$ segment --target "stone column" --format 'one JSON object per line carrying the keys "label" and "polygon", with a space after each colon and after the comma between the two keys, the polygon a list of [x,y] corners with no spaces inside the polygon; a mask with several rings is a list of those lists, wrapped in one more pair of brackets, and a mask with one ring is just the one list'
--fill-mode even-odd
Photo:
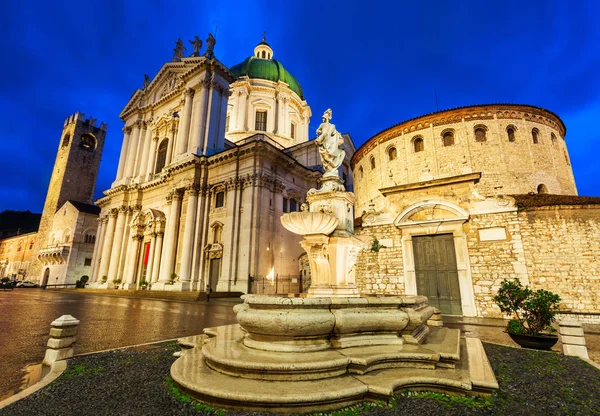
{"label": "stone column", "polygon": [[156,245],[156,233],[153,233],[151,238],[148,259],[148,264],[146,272],[145,280],[149,283],[152,281],[151,278],[153,273],[153,269],[154,253]]}
{"label": "stone column", "polygon": [[[182,196],[179,192],[175,191],[170,195],[171,199],[171,207],[169,211],[169,215],[165,231],[165,236],[164,247],[162,251],[161,267],[160,269],[159,282],[168,282],[172,273],[173,273],[177,246],[177,240],[179,224],[179,213]],[[164,289],[164,285],[161,289]]]}
{"label": "stone column", "polygon": [[190,290],[191,272],[191,266],[194,234],[196,222],[198,199],[198,191],[197,187],[189,187],[187,190],[188,196],[188,200],[185,223],[182,245],[182,253],[180,275],[179,290]]}
{"label": "stone column", "polygon": [[140,169],[141,167],[142,159],[144,151],[144,147],[146,146],[146,136],[149,129],[147,123],[143,121],[141,123],[138,144],[136,151],[135,163],[132,177],[136,177],[142,174]]}
{"label": "stone column", "polygon": [[215,147],[216,140],[217,140],[219,111],[221,102],[221,92],[220,94],[221,87],[216,82],[212,81],[209,88],[206,112],[206,119],[204,137],[202,144],[202,154],[205,155],[209,154]]}
{"label": "stone column", "polygon": [[159,274],[160,268],[159,270],[162,255],[162,251],[163,233],[160,232],[156,234],[155,241],[155,246],[153,251],[153,255],[152,272],[150,283],[154,283],[158,280]]}
{"label": "stone column", "polygon": [[116,178],[117,181],[122,179],[127,158],[128,148],[132,130],[131,127],[123,127],[124,136],[123,141],[121,149],[120,156]]}
{"label": "stone column", "polygon": [[110,262],[110,255],[113,244],[114,233],[116,224],[116,217],[117,213],[115,209],[113,209],[107,214],[108,220],[106,227],[105,235],[102,247],[100,254],[100,265],[98,271],[98,279],[102,279],[103,276],[107,276],[108,271]]}
{"label": "stone column", "polygon": [[191,133],[189,142],[188,151],[194,154],[201,154],[201,148],[205,135],[207,102],[209,91],[210,81],[204,80],[198,84],[198,91],[195,93],[194,98],[191,124]]}
{"label": "stone column", "polygon": [[96,235],[96,240],[94,246],[92,258],[92,270],[90,278],[90,283],[96,282],[98,276],[97,275],[99,264],[99,255],[103,241],[103,237],[105,226],[105,218],[100,216],[97,220],[98,225]]}
{"label": "stone column", "polygon": [[152,174],[154,174],[155,165],[156,161],[156,152],[158,144],[159,138],[155,137],[151,140],[151,144],[148,159],[147,165],[146,178],[150,178]]}
{"label": "stone column", "polygon": [[127,207],[123,206],[119,210],[117,218],[116,223],[114,234],[114,239],[110,253],[110,265],[108,271],[108,277],[109,287],[112,280],[120,278],[118,275],[118,270],[119,262],[121,254],[121,246],[123,239],[126,215],[127,215]]}
{"label": "stone column", "polygon": [[152,139],[153,132],[149,121],[148,120],[147,125],[146,133],[144,141],[143,149],[141,162],[138,174],[142,182],[147,180],[148,176],[147,167],[150,162],[149,160],[151,147],[153,146],[154,142]]}
{"label": "stone column", "polygon": [[141,242],[144,236],[136,233],[132,238],[128,250],[127,258],[128,260],[125,269],[125,276],[126,282],[123,286],[123,289],[135,289],[136,285],[135,283],[136,267],[138,260]]}
{"label": "stone column", "polygon": [[188,144],[190,125],[190,121],[192,113],[192,105],[194,93],[194,89],[189,88],[184,91],[184,102],[183,111],[180,119],[176,145],[177,147],[176,155],[178,156],[186,153],[188,148]]}
{"label": "stone column", "polygon": [[169,138],[168,140],[167,153],[166,157],[165,166],[169,165],[173,159],[172,155],[173,151],[174,142],[175,140],[176,126],[172,125]]}
{"label": "stone column", "polygon": [[133,130],[131,138],[128,148],[127,153],[127,159],[125,164],[124,173],[124,178],[129,178],[133,176],[137,156],[136,152],[141,132],[141,124],[142,122],[138,120],[135,124]]}

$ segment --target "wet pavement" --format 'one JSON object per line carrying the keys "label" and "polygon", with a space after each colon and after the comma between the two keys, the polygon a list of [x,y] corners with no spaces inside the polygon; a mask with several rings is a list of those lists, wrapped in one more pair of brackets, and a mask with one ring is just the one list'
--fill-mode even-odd
{"label": "wet pavement", "polygon": [[39,363],[43,360],[51,322],[62,315],[69,314],[80,320],[79,332],[75,348],[75,354],[84,353],[199,334],[206,327],[235,323],[232,301],[190,302],[132,298],[124,298],[87,294],[46,291],[39,289],[16,289],[11,291],[0,291],[0,400],[12,394],[21,387],[26,365]]}

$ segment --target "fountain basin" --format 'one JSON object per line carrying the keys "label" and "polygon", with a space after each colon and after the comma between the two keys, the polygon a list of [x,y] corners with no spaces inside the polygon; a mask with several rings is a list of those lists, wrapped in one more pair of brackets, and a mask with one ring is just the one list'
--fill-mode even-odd
{"label": "fountain basin", "polygon": [[338,218],[332,215],[323,213],[303,211],[301,212],[285,213],[280,219],[283,226],[288,230],[296,234],[301,235],[323,234],[327,235],[333,232],[336,228],[339,222]]}
{"label": "fountain basin", "polygon": [[419,296],[387,297],[309,298],[285,298],[254,295],[245,295],[243,304],[237,305],[234,309],[239,324],[245,332],[244,345],[251,348],[269,351],[292,352],[313,351],[371,345],[400,345],[406,343],[419,344],[429,332],[426,322],[434,312],[434,308],[427,306],[427,297]]}

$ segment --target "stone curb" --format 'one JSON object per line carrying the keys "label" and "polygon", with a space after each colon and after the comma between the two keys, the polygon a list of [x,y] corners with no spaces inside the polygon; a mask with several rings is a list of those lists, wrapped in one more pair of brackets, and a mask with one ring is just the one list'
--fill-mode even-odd
{"label": "stone curb", "polygon": [[50,372],[41,380],[33,385],[6,399],[0,403],[0,410],[28,396],[46,386],[52,382],[62,374],[66,370],[67,366],[67,360],[61,360],[59,361],[55,361],[51,366]]}

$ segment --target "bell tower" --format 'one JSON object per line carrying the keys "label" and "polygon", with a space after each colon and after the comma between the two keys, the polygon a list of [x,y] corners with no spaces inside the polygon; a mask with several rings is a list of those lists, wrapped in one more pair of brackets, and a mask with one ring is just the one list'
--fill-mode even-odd
{"label": "bell tower", "polygon": [[[92,203],[106,133],[107,125],[101,122],[98,128],[95,119],[90,117],[86,119],[83,113],[77,112],[65,120],[52,173],[36,240],[36,246],[34,253],[47,247],[49,234],[56,211],[68,200],[89,204]],[[33,278],[41,275],[41,262],[34,260],[29,273]]]}

